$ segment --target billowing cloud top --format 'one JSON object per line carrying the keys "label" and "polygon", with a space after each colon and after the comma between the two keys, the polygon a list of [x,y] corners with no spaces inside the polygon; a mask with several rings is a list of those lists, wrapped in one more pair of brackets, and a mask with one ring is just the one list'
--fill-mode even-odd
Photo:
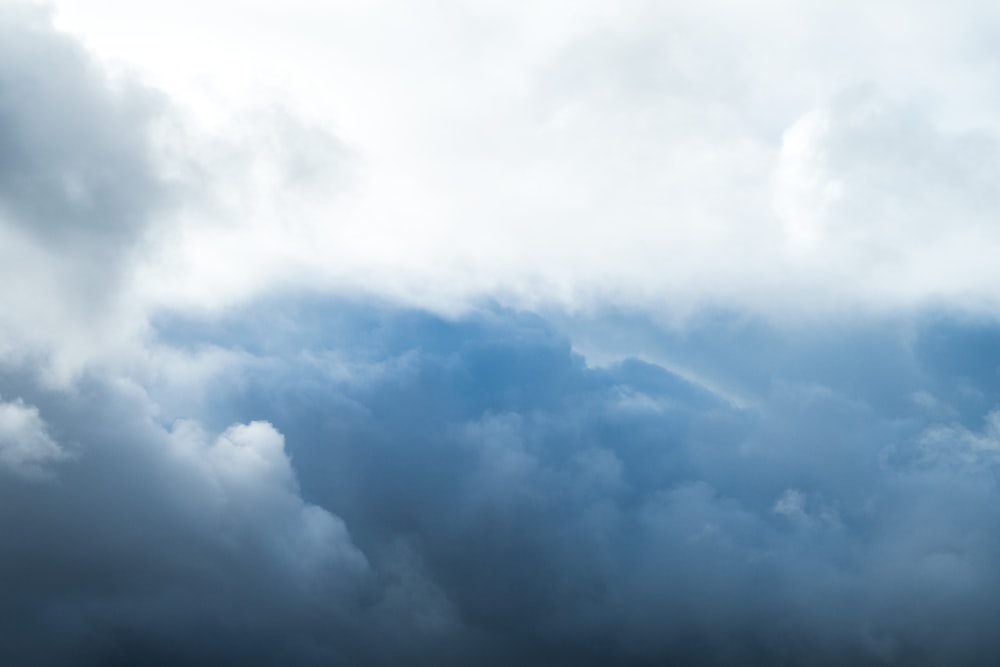
{"label": "billowing cloud top", "polygon": [[527,8],[494,2],[446,2],[427,9],[393,1],[366,3],[257,2],[139,3],[116,0],[62,0],[56,21],[81,34],[103,58],[140,68],[145,79],[171,92],[192,123],[216,140],[195,147],[215,206],[185,215],[185,230],[145,287],[169,302],[220,304],[283,283],[370,292],[425,306],[454,309],[487,295],[532,308],[545,303],[584,309],[609,302],[649,308],[697,309],[706,303],[795,318],[804,311],[917,308],[944,302],[966,308],[995,308],[997,199],[991,186],[1000,166],[990,6],[971,0],[943,7],[908,3],[776,2],[744,7],[738,3],[538,2]]}
{"label": "billowing cloud top", "polygon": [[769,2],[762,5],[548,2],[517,8],[499,2],[155,3],[59,0],[48,6],[0,1],[0,351],[0,663],[16,665],[996,665],[1000,575],[1000,374],[994,179],[1000,165],[992,7],[970,1],[951,6]]}

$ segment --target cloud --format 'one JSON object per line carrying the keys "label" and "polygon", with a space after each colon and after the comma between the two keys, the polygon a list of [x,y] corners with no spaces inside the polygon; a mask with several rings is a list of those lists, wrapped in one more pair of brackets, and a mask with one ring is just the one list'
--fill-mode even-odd
{"label": "cloud", "polygon": [[37,407],[26,405],[20,398],[12,402],[0,402],[0,465],[18,474],[30,477],[44,476],[45,465],[66,458],[67,454],[49,435],[47,426],[40,416]]}
{"label": "cloud", "polygon": [[840,273],[845,280],[863,279],[872,297],[892,303],[932,302],[946,297],[950,304],[992,310],[986,275],[992,270],[978,246],[992,236],[990,221],[998,207],[988,183],[1000,164],[995,137],[985,130],[954,131],[938,126],[927,110],[914,102],[903,104],[859,89],[845,94],[825,108],[807,113],[784,134],[775,205],[786,228],[791,248],[806,262],[822,264],[825,271]]}
{"label": "cloud", "polygon": [[0,433],[0,661],[13,664],[467,665],[839,664],[988,665],[997,663],[997,421],[1000,332],[993,318],[996,135],[987,8],[971,1],[954,11],[892,3],[862,12],[852,5],[802,7],[780,0],[757,7],[543,2],[534,9],[450,1],[419,12],[398,3],[256,5],[254,14],[227,1],[146,6],[109,0],[59,0],[54,10],[7,2],[0,15],[0,281]]}
{"label": "cloud", "polygon": [[0,173],[0,278],[9,287],[0,298],[1,360],[22,361],[26,356],[49,357],[57,367],[79,365],[104,343],[125,341],[140,325],[122,312],[121,293],[129,262],[148,228],[168,203],[168,187],[160,173],[150,134],[165,105],[161,97],[126,77],[114,83],[74,38],[52,29],[51,12],[32,5],[6,3],[0,7]]}
{"label": "cloud", "polygon": [[[186,383],[150,381],[141,387],[114,375],[89,375],[70,392],[39,385],[30,373],[3,375],[4,393],[24,396],[18,414],[43,414],[51,441],[73,441],[74,458],[59,461],[54,484],[12,478],[3,488],[1,581],[10,582],[1,650],[12,659],[38,664],[144,662],[273,664],[656,664],[775,664],[991,664],[999,650],[989,638],[999,581],[991,574],[993,502],[1000,491],[990,471],[992,431],[979,423],[1000,401],[1000,386],[989,372],[970,377],[969,340],[988,346],[997,328],[947,320],[885,322],[806,343],[798,333],[713,320],[703,330],[660,331],[661,353],[681,350],[706,383],[687,381],[658,365],[630,357],[595,367],[574,352],[566,335],[537,315],[493,308],[452,321],[423,312],[316,298],[253,304],[224,318],[180,316],[158,320],[153,363],[203,359],[219,344],[243,352],[195,377],[199,399],[185,401]],[[741,407],[710,386],[738,386],[748,401]],[[907,398],[920,391],[935,398],[935,409]],[[720,360],[720,351],[741,356],[742,366]]]}
{"label": "cloud", "polygon": [[996,465],[1000,451],[1000,411],[991,411],[984,419],[985,424],[980,434],[958,424],[940,425],[927,430],[920,441],[921,450],[916,463],[935,467],[955,466],[971,471],[980,472],[992,469]]}
{"label": "cloud", "polygon": [[[165,664],[178,660],[191,664],[332,664],[347,640],[329,646],[322,638],[325,631],[348,638],[349,613],[359,605],[369,568],[338,516],[302,500],[280,433],[267,423],[234,424],[215,437],[190,420],[165,429],[152,419],[150,404],[102,381],[90,380],[75,396],[22,383],[49,417],[49,430],[72,436],[75,457],[60,462],[56,478],[49,485],[11,478],[2,487],[0,577],[7,592],[0,608],[0,652],[6,660],[36,664]],[[13,441],[23,448],[42,437],[25,428],[9,433],[10,414],[37,420],[37,412],[15,403],[3,405],[4,463]],[[14,462],[26,467],[37,458]]]}
{"label": "cloud", "polygon": [[[341,515],[380,581],[372,590],[367,632],[392,632],[399,652],[362,643],[360,651],[380,663],[428,655],[428,663],[629,664],[682,661],[688,664],[897,664],[945,664],[957,656],[971,664],[988,664],[997,653],[985,628],[994,614],[989,599],[998,583],[985,566],[997,546],[988,529],[992,514],[980,512],[999,491],[982,467],[956,466],[966,441],[979,451],[980,437],[908,397],[918,390],[963,410],[971,430],[985,413],[968,402],[970,382],[990,406],[1000,403],[994,376],[965,377],[962,351],[971,339],[994,340],[996,327],[943,319],[866,323],[824,337],[716,320],[671,334],[658,328],[661,353],[685,349],[685,361],[713,386],[741,385],[745,406],[648,362],[630,359],[589,367],[553,326],[535,315],[492,309],[453,321],[414,311],[308,299],[296,304],[258,303],[221,320],[164,320],[160,340],[196,354],[203,346],[236,341],[253,356],[208,384],[213,397],[203,409],[215,419],[266,418],[285,434],[307,498]],[[296,322],[277,336],[273,322]],[[741,365],[719,358],[720,352],[739,356]],[[944,458],[927,456],[928,448],[950,453]]]}
{"label": "cloud", "polygon": [[[243,179],[244,168],[221,156],[201,155],[217,196],[238,205],[205,211],[143,277],[144,299],[174,307],[219,307],[284,286],[373,296],[454,314],[486,297],[515,307],[600,309],[611,304],[676,316],[720,306],[783,320],[898,309],[914,312],[943,302],[981,313],[995,313],[994,225],[997,205],[989,185],[997,164],[996,101],[987,92],[997,73],[984,30],[993,10],[973,0],[949,9],[891,1],[874,10],[854,3],[802,4],[778,0],[752,12],[722,0],[693,7],[630,1],[608,8],[599,3],[546,1],[529,9],[459,1],[419,12],[396,2],[318,8],[307,3],[259,3],[250,15],[225,0],[138,8],[125,2],[57,2],[59,24],[81,35],[106,59],[127,61],[232,143],[290,147],[328,166],[310,186],[291,193],[281,178]],[[305,121],[251,135],[255,109],[279,106]],[[257,151],[266,175],[288,153],[280,148]],[[170,32],[198,35],[181,56]],[[231,28],[235,12],[246,29]]]}
{"label": "cloud", "polygon": [[76,252],[107,250],[126,245],[140,234],[163,196],[146,132],[162,104],[157,95],[126,79],[112,87],[107,77],[75,39],[52,30],[48,12],[28,6],[4,5],[1,88],[5,93],[0,119],[0,133],[4,147],[0,170],[0,195],[6,220],[42,243],[66,251],[77,245]]}
{"label": "cloud", "polygon": [[[0,230],[0,280],[17,287],[0,295],[0,362],[19,364],[29,358],[44,367],[52,382],[66,384],[87,365],[116,363],[143,355],[142,340],[151,312],[188,301],[184,294],[219,294],[223,303],[281,284],[284,270],[272,267],[274,258],[284,267],[295,253],[279,251],[283,235],[291,243],[310,244],[311,235],[300,233],[296,210],[316,187],[330,193],[329,179],[347,179],[348,152],[326,128],[307,122],[278,103],[264,103],[227,119],[227,133],[202,124],[188,106],[146,83],[141,72],[122,64],[113,67],[83,47],[79,39],[53,26],[55,9],[24,2],[0,4]],[[247,280],[246,265],[257,264],[256,277]]]}

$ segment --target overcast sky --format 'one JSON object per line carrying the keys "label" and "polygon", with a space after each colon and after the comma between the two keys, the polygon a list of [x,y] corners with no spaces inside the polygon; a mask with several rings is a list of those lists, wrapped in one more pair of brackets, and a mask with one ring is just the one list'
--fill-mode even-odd
{"label": "overcast sky", "polygon": [[0,603],[0,663],[48,666],[187,665],[997,665],[1000,606],[1000,193],[1000,12],[990,2],[681,2],[305,1],[0,0]]}

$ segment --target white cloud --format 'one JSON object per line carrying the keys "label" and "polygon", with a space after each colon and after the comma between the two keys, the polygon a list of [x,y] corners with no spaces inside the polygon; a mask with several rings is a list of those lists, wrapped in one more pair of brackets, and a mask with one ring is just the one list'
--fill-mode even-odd
{"label": "white cloud", "polygon": [[44,477],[50,464],[67,458],[67,453],[50,435],[47,426],[36,407],[25,404],[20,398],[10,402],[0,402],[0,467],[25,477],[34,478]]}
{"label": "white cloud", "polygon": [[819,249],[827,232],[829,212],[843,194],[843,184],[828,175],[822,143],[829,130],[830,117],[820,109],[804,115],[784,133],[779,163],[776,172],[774,209],[785,228],[788,241],[794,252],[807,252]]}
{"label": "white cloud", "polygon": [[[169,222],[146,229],[141,250],[116,248],[117,283],[89,255],[52,262],[46,250],[12,236],[10,256],[42,255],[28,297],[7,309],[53,333],[86,322],[70,340],[51,334],[63,357],[85,359],[104,344],[117,350],[143,332],[143,319],[161,308],[216,308],[276,290],[301,288],[373,295],[452,312],[484,298],[519,306],[585,308],[624,304],[664,317],[718,304],[788,319],[803,313],[909,309],[939,303],[994,312],[998,271],[990,250],[1000,242],[992,176],[1000,167],[1000,103],[986,92],[997,74],[984,26],[995,10],[972,0],[944,10],[933,5],[769,2],[751,9],[721,0],[697,6],[630,1],[616,4],[550,1],[526,7],[454,0],[419,7],[390,0],[372,3],[253,2],[133,3],[120,0],[57,0],[56,19],[114,72],[128,70],[165,91],[173,107],[153,126],[158,169],[182,183]],[[90,285],[104,275],[100,316],[76,312],[65,284]],[[20,322],[12,330],[26,341],[31,328]]]}
{"label": "white cloud", "polygon": [[918,453],[915,463],[921,466],[941,466],[964,470],[981,471],[997,465],[1000,461],[1000,410],[995,410],[986,415],[985,424],[981,432],[976,432],[958,424],[940,425],[927,429],[918,442]]}
{"label": "white cloud", "polygon": [[334,565],[346,573],[357,575],[368,569],[365,557],[353,544],[343,521],[324,509],[306,502],[301,498],[295,473],[286,452],[283,435],[267,422],[256,421],[246,424],[234,424],[210,442],[198,423],[180,421],[172,431],[170,454],[178,477],[199,482],[187,490],[198,513],[211,517],[233,536],[261,546],[285,566],[300,574],[316,573],[326,566]]}
{"label": "white cloud", "polygon": [[788,489],[782,495],[775,504],[772,511],[790,518],[806,518],[807,516],[805,509],[806,501],[805,495],[800,491],[793,489]]}

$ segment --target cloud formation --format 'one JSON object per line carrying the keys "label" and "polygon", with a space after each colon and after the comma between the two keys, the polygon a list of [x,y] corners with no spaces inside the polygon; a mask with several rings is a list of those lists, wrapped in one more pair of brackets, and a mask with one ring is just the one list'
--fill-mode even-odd
{"label": "cloud formation", "polygon": [[22,475],[34,477],[43,474],[45,465],[64,458],[67,454],[50,436],[46,425],[39,415],[37,408],[27,405],[20,399],[10,402],[0,402],[0,466],[8,470]]}
{"label": "cloud formation", "polygon": [[530,11],[500,3],[447,2],[419,12],[404,3],[257,3],[258,16],[226,0],[153,6],[107,0],[57,0],[53,8],[0,3],[0,321],[0,663],[42,665],[194,665],[996,665],[998,484],[1000,335],[995,313],[996,103],[981,85],[996,78],[983,28],[992,10],[972,1],[952,11],[892,2],[875,9],[773,2],[757,7],[543,2]]}
{"label": "cloud formation", "polygon": [[[988,564],[999,545],[988,535],[997,490],[989,459],[965,466],[966,449],[989,452],[990,430],[979,436],[984,412],[968,414],[966,427],[952,406],[977,391],[985,405],[996,405],[999,388],[992,373],[968,378],[963,351],[972,339],[995,340],[996,327],[954,326],[945,321],[883,323],[875,331],[861,327],[804,347],[779,330],[713,323],[708,349],[686,351],[688,361],[721,386],[739,383],[711,366],[719,348],[743,358],[736,375],[763,377],[748,408],[649,363],[633,359],[591,368],[548,323],[536,317],[497,310],[454,322],[423,314],[310,301],[294,306],[258,304],[227,323],[163,323],[164,336],[190,351],[237,339],[253,354],[234,385],[232,369],[213,388],[212,415],[263,414],[285,432],[307,496],[343,517],[374,569],[391,583],[403,557],[406,582],[421,581],[408,614],[431,613],[436,621],[396,628],[404,648],[438,639],[434,661],[547,664],[888,664],[989,664],[998,649],[988,638],[995,581]],[[298,336],[273,338],[273,321],[296,321]],[[865,365],[863,357],[874,352],[883,360],[880,368]],[[997,365],[996,354],[980,353],[976,363]],[[698,328],[677,337],[701,340]]]}
{"label": "cloud formation", "polygon": [[[36,389],[36,398],[53,429],[73,439],[75,456],[52,469],[48,483],[11,477],[0,488],[4,507],[0,520],[5,539],[0,551],[0,574],[6,593],[1,612],[0,652],[6,661],[44,665],[171,664],[330,664],[340,647],[315,644],[316,622],[333,628],[363,583],[368,567],[339,518],[301,499],[281,435],[268,423],[235,424],[216,437],[207,436],[197,424],[182,421],[167,429],[154,422],[144,400],[92,381],[76,396]],[[8,458],[7,439],[18,437],[22,447],[31,441],[22,433],[4,433],[4,463]],[[40,410],[19,409],[37,420]],[[15,461],[24,467],[40,457]]]}
{"label": "cloud formation", "polygon": [[125,80],[117,91],[75,40],[52,30],[47,12],[27,6],[4,6],[2,70],[0,84],[5,92],[2,115],[3,159],[0,166],[4,217],[41,241],[59,247],[86,244],[88,250],[118,248],[140,233],[160,195],[145,130],[157,107],[157,96]]}
{"label": "cloud formation", "polygon": [[[246,141],[247,108],[282,106],[335,136],[352,157],[347,179],[336,150],[325,157],[331,168],[311,192],[289,197],[279,178],[247,191],[232,164],[209,158],[206,173],[220,175],[216,188],[255,205],[213,212],[234,221],[225,231],[199,223],[147,279],[158,302],[207,308],[262,294],[279,284],[387,298],[451,313],[486,297],[519,307],[601,308],[611,302],[649,311],[697,312],[707,304],[785,319],[884,310],[916,311],[943,303],[977,312],[994,312],[996,199],[990,186],[997,168],[997,101],[989,92],[997,73],[985,27],[994,20],[992,9],[974,0],[943,8],[892,1],[875,9],[855,3],[773,1],[752,10],[722,0],[691,6],[632,0],[615,4],[547,0],[525,8],[489,2],[450,2],[422,12],[398,2],[317,7],[309,3],[257,3],[251,13],[226,0],[141,7],[118,0],[61,0],[58,23],[86,37],[104,57],[131,63],[213,131]],[[305,143],[286,127],[282,135],[303,156]],[[172,34],[193,35],[181,55]],[[281,161],[263,154],[264,172]]]}
{"label": "cloud formation", "polygon": [[167,203],[169,191],[153,147],[152,130],[164,106],[160,96],[126,78],[114,84],[76,40],[51,28],[51,12],[30,5],[3,3],[0,12],[0,276],[7,288],[0,297],[0,357],[51,356],[57,366],[78,365],[108,340],[120,343],[134,332],[135,324],[122,315],[121,300],[127,269],[144,234]]}

